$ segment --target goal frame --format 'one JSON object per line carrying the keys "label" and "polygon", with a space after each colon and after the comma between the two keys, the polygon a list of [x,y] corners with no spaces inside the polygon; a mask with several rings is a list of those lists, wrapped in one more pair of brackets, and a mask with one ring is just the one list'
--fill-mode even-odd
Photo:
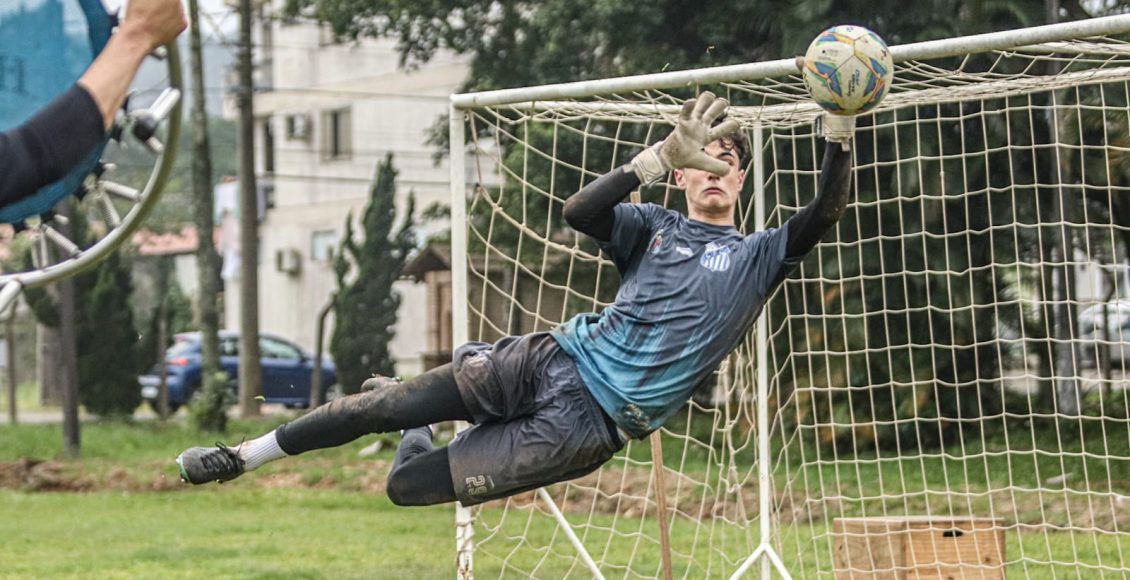
{"label": "goal frame", "polygon": [[[452,94],[449,107],[449,147],[453,345],[469,341],[470,323],[469,311],[467,205],[469,189],[466,173],[466,112],[479,108],[502,106],[533,112],[554,108],[555,101],[587,98],[630,92],[763,79],[798,74],[797,58],[789,58],[763,62],[472,93]],[[1063,23],[894,46],[889,49],[895,64],[916,60],[938,59],[973,53],[1023,48],[1038,49],[1043,45],[1074,39],[1130,33],[1130,13]],[[757,435],[758,439],[759,545],[730,576],[739,579],[760,562],[761,579],[769,579],[775,570],[781,578],[792,578],[773,545],[774,524],[769,504],[772,492],[769,408],[769,379],[767,365],[759,364],[756,376]],[[473,578],[474,524],[471,510],[457,503],[455,512],[457,579]],[[601,572],[545,489],[537,491],[594,578],[604,578]],[[764,175],[765,162],[762,155],[753,155],[755,232],[765,228]],[[639,109],[650,113],[675,112],[673,105],[592,102],[591,108]],[[768,320],[762,315],[755,325],[755,346],[759,360],[768,359]],[[816,117],[820,111],[812,101],[777,105]],[[753,151],[760,151],[764,130],[755,119],[752,130]],[[899,94],[890,95],[888,105],[898,106]]]}

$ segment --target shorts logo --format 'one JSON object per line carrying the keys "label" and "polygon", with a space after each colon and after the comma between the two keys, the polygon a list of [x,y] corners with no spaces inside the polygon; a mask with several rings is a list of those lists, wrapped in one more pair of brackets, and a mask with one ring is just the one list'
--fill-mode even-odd
{"label": "shorts logo", "polygon": [[481,496],[493,490],[495,486],[491,477],[487,475],[478,475],[465,478],[466,494],[470,496]]}
{"label": "shorts logo", "polygon": [[722,272],[728,270],[731,264],[731,248],[728,246],[720,246],[714,243],[709,243],[705,248],[704,254],[700,260],[700,265],[714,272]]}
{"label": "shorts logo", "polygon": [[663,236],[662,238],[663,231],[661,228],[656,234],[650,244],[649,248],[649,252],[653,254],[658,254],[661,249],[663,242]]}
{"label": "shorts logo", "polygon": [[695,253],[691,249],[687,247],[677,246],[676,249],[677,253],[687,257],[691,257]]}

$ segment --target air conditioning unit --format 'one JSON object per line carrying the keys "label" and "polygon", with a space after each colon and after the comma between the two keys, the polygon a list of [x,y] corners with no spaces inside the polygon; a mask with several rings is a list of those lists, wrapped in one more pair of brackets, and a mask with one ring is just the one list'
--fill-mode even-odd
{"label": "air conditioning unit", "polygon": [[303,114],[286,115],[286,135],[288,139],[295,140],[308,140],[312,132],[311,121],[309,115]]}
{"label": "air conditioning unit", "polygon": [[293,276],[298,275],[301,271],[301,255],[298,250],[291,248],[282,248],[275,251],[275,263],[277,271]]}

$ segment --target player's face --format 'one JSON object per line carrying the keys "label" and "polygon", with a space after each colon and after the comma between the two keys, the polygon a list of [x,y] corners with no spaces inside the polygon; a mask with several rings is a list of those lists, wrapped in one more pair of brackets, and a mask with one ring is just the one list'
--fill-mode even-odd
{"label": "player's face", "polygon": [[690,168],[674,171],[676,184],[685,191],[689,217],[694,220],[721,225],[733,225],[733,213],[744,181],[745,173],[740,167],[740,153],[727,141],[718,140],[708,144],[704,149],[705,153],[728,164],[730,169],[726,176],[720,177],[706,171]]}

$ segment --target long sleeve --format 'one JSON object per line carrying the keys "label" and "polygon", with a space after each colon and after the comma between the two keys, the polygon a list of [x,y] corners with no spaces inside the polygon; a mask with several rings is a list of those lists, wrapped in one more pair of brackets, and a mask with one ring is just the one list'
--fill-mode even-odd
{"label": "long sleeve", "polygon": [[571,227],[600,241],[610,241],[615,220],[614,208],[634,189],[640,186],[640,180],[626,164],[598,178],[570,197],[566,202],[563,215],[566,221]]}
{"label": "long sleeve", "polygon": [[0,134],[0,206],[5,206],[31,195],[44,186],[58,180],[93,150],[105,135],[102,114],[92,96],[80,86],[74,85],[19,127]]}
{"label": "long sleeve", "polygon": [[786,254],[787,259],[799,259],[806,255],[820,240],[827,231],[838,222],[845,212],[849,196],[851,164],[851,154],[842,150],[839,144],[829,142],[826,147],[819,180],[819,190],[816,198],[788,220]]}

